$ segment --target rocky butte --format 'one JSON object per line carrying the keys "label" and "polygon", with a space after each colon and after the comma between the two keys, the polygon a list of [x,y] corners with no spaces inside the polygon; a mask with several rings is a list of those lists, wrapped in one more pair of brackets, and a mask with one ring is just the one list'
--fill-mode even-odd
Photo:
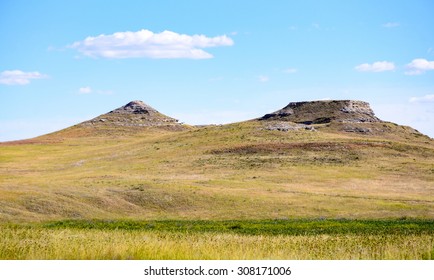
{"label": "rocky butte", "polygon": [[384,121],[376,117],[368,102],[353,100],[325,100],[323,101],[315,101],[291,102],[285,107],[275,112],[267,114],[256,120],[264,123],[265,129],[272,130],[286,131],[303,129],[308,130],[320,130],[326,132],[336,132],[378,135],[378,136],[387,134],[392,135],[396,135],[404,133],[422,136],[420,132],[410,127],[398,125],[390,122]]}
{"label": "rocky butte", "polygon": [[165,115],[156,110],[142,101],[136,100],[137,101],[132,101],[125,105],[88,121],[81,123],[82,126],[96,127],[100,126],[135,127],[159,127],[182,128],[182,124],[178,123],[178,120]]}
{"label": "rocky butte", "polygon": [[260,120],[280,120],[309,125],[314,124],[321,124],[333,122],[352,123],[364,123],[381,122],[381,120],[376,117],[373,111],[370,107],[369,103],[363,101],[345,100],[329,100],[325,101],[295,102],[290,102],[287,106],[273,113],[264,115]]}
{"label": "rocky butte", "polygon": [[[421,135],[418,131],[409,127],[401,126],[379,119],[375,115],[368,102],[353,100],[326,100],[319,101],[292,102],[280,110],[250,121],[262,123],[262,128],[268,130],[288,131],[301,130],[315,130],[336,133],[352,133],[370,135],[394,135],[404,133]],[[61,132],[66,136],[66,132],[72,135],[108,134],[110,135],[135,133],[152,128],[175,131],[191,130],[194,126],[186,125],[173,118],[163,114],[141,101],[137,100],[92,119],[79,124],[71,128],[81,128],[80,132],[67,129]],[[194,127],[199,129],[208,125]]]}

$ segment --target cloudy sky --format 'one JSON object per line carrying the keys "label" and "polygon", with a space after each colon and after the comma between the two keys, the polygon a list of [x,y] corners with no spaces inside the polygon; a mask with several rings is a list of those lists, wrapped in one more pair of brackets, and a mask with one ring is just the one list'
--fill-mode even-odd
{"label": "cloudy sky", "polygon": [[397,123],[409,125],[434,138],[434,2],[418,0],[406,1],[271,1],[174,1],[161,0],[157,1],[43,1],[1,0],[0,5],[0,141],[28,138],[57,130],[91,118],[121,106],[132,100],[142,100],[161,112],[191,124],[227,123],[258,117],[281,108],[293,101],[332,99],[354,99],[368,101],[380,118]]}

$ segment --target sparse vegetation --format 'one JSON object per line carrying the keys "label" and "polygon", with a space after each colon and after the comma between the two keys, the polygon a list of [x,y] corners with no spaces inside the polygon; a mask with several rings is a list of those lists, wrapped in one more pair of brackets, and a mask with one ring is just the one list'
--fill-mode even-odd
{"label": "sparse vegetation", "polygon": [[39,225],[2,226],[0,237],[0,259],[7,259],[434,259],[434,229],[432,221],[368,221],[306,220],[284,221],[269,220],[261,221],[105,221],[98,220],[88,221],[73,221],[69,220]]}
{"label": "sparse vegetation", "polygon": [[[434,146],[431,139],[416,133],[412,129],[387,123],[358,123],[361,132],[348,132],[342,123],[313,124],[314,130],[283,131],[266,129],[267,124],[259,121],[196,128],[184,126],[180,129],[147,126],[114,128],[105,121],[95,125],[77,126],[52,134],[29,140],[0,144],[0,198],[1,258],[109,258],[212,258],[316,258],[415,259],[432,258],[434,209]],[[191,240],[197,240],[199,245],[192,250]],[[238,249],[243,253],[230,255]],[[303,250],[303,244],[313,250]]]}

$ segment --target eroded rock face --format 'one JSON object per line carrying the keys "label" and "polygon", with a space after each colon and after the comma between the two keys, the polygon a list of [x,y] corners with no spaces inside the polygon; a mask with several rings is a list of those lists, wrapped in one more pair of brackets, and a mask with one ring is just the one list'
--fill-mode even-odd
{"label": "eroded rock face", "polygon": [[147,114],[154,113],[158,112],[155,109],[141,101],[136,100],[138,101],[132,101],[125,105],[110,112],[111,113],[124,113],[131,114],[129,113],[136,114]]}
{"label": "eroded rock face", "polygon": [[382,122],[376,117],[373,111],[370,107],[369,103],[363,101],[347,100],[328,100],[326,101],[296,102],[292,102],[282,109],[270,114],[267,114],[258,120],[264,121],[269,120],[274,120],[287,121],[309,125],[312,124],[320,124],[333,122],[354,123]]}
{"label": "eroded rock face", "polygon": [[132,101],[121,107],[99,116],[81,124],[85,126],[99,126],[103,125],[106,126],[139,127],[156,127],[169,126],[173,127],[177,126],[181,127],[183,125],[178,123],[178,120],[162,114],[150,106],[141,101]]}

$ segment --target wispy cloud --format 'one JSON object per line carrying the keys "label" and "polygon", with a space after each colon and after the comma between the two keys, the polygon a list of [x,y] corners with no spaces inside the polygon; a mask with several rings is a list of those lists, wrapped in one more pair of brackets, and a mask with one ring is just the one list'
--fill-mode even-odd
{"label": "wispy cloud", "polygon": [[430,70],[434,70],[434,61],[427,61],[429,60],[418,58],[420,59],[413,59],[411,63],[407,64],[406,68],[409,70],[404,73],[407,75],[419,75],[425,73],[425,72]]}
{"label": "wispy cloud", "polygon": [[90,87],[90,86],[87,86],[79,88],[78,93],[79,94],[92,94],[92,93],[104,95],[109,95],[113,94],[113,91],[109,90],[95,90]]}
{"label": "wispy cloud", "polygon": [[406,125],[410,126],[431,137],[434,137],[434,126],[432,125],[434,122],[434,113],[432,109],[432,103],[410,102],[402,104],[398,103],[394,103],[394,101],[383,104],[377,104],[374,106],[374,110],[379,118],[385,120],[391,121],[402,125]]}
{"label": "wispy cloud", "polygon": [[89,86],[85,86],[87,87],[83,87],[79,88],[79,93],[82,94],[89,94],[93,91],[92,90]]}
{"label": "wispy cloud", "polygon": [[408,100],[412,103],[434,103],[434,94],[429,94],[431,95],[427,95],[419,97],[413,97]]}
{"label": "wispy cloud", "polygon": [[176,58],[199,59],[206,59],[214,57],[209,53],[205,52],[203,48],[217,47],[222,46],[230,46],[234,44],[233,40],[226,35],[213,37],[208,37],[204,35],[192,35],[180,34],[167,30],[160,33],[154,33],[148,30],[143,29],[136,32],[119,32],[109,35],[101,35],[94,37],[88,37],[82,41],[75,42],[68,47],[76,49],[82,54],[86,56],[118,59],[127,58],[137,58],[142,57],[158,59],[171,59]]}
{"label": "wispy cloud", "polygon": [[26,72],[19,70],[7,70],[0,73],[0,84],[11,85],[24,85],[29,84],[31,80],[35,79],[39,79],[48,78],[48,75],[42,74],[38,72]]}
{"label": "wispy cloud", "polygon": [[362,72],[379,72],[390,71],[395,70],[395,66],[393,62],[383,61],[379,61],[371,64],[366,63],[362,64],[359,65],[355,67],[355,70]]}
{"label": "wispy cloud", "polygon": [[386,22],[388,23],[384,23],[382,26],[382,27],[389,28],[395,28],[400,26],[400,23],[396,22]]}
{"label": "wispy cloud", "polygon": [[299,69],[293,68],[286,68],[288,69],[284,69],[283,72],[289,74],[293,74],[299,71],[297,70]]}
{"label": "wispy cloud", "polygon": [[213,77],[208,79],[209,82],[216,82],[224,80],[224,77],[220,76],[216,76],[218,77]]}
{"label": "wispy cloud", "polygon": [[264,75],[260,75],[259,77],[258,75],[258,81],[262,83],[268,82],[270,79],[268,76]]}
{"label": "wispy cloud", "polygon": [[316,23],[312,23],[312,26],[313,28],[318,30],[322,28],[321,27],[320,24]]}

